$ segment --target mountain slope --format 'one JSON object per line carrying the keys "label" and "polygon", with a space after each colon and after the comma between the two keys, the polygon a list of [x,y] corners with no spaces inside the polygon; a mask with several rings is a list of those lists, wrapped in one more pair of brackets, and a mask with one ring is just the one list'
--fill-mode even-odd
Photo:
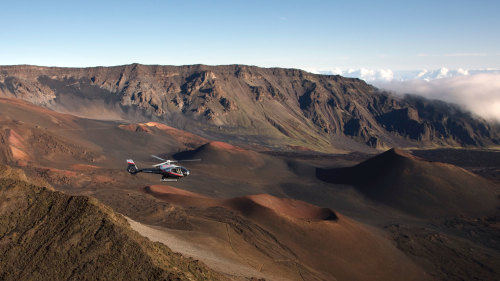
{"label": "mountain slope", "polygon": [[206,247],[212,250],[210,257],[237,254],[232,260],[258,270],[271,280],[280,280],[278,273],[287,280],[433,280],[407,257],[395,249],[394,245],[376,230],[337,213],[329,208],[323,208],[298,200],[287,198],[280,198],[267,194],[261,194],[225,199],[213,198],[165,185],[157,185],[144,187],[143,191],[163,201],[177,206],[184,207],[196,232],[176,232],[183,240],[198,240],[201,232],[206,242],[198,242],[198,247]]}
{"label": "mountain slope", "polygon": [[207,280],[224,279],[223,276],[210,270],[202,264],[175,253],[160,243],[153,243],[132,230],[125,219],[92,198],[80,196],[69,196],[30,184],[22,180],[25,176],[5,166],[0,166],[0,255],[0,280],[79,280],[83,279],[118,280]]}
{"label": "mountain slope", "polygon": [[317,174],[320,179],[330,182],[354,185],[364,194],[370,198],[414,215],[432,218],[436,217],[460,215],[465,216],[479,216],[493,213],[500,204],[500,186],[466,170],[450,164],[425,161],[396,149],[392,149],[352,167],[331,169],[318,169]]}
{"label": "mountain slope", "polygon": [[29,66],[0,67],[0,95],[19,98],[60,111],[100,119],[125,119],[135,121],[156,120],[215,139],[234,140],[243,139],[247,142],[269,146],[278,146],[282,148],[299,146],[326,151],[362,149],[367,147],[431,145],[485,146],[500,143],[499,132],[483,120],[475,118],[452,105],[415,98],[398,99],[380,91],[360,80],[337,76],[317,75],[294,69],[267,69],[244,65],[212,66],[197,65],[189,66],[147,66],[134,64],[114,67],[78,68],[53,68]]}

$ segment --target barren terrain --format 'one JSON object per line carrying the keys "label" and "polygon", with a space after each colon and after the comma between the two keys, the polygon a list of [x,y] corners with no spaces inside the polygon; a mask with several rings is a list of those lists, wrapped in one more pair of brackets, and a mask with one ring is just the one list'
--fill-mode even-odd
{"label": "barren terrain", "polygon": [[[23,170],[4,168],[0,189],[5,198],[0,201],[1,218],[10,226],[0,236],[12,275],[5,270],[1,274],[7,279],[22,277],[20,262],[34,246],[46,245],[38,260],[63,246],[65,252],[80,248],[83,257],[94,257],[90,248],[75,247],[80,240],[66,236],[56,239],[63,244],[39,240],[53,232],[74,230],[85,241],[103,249],[103,268],[111,268],[109,256],[119,253],[116,247],[128,247],[128,241],[135,242],[132,251],[117,268],[136,265],[155,278],[174,268],[175,277],[198,279],[335,280],[498,280],[500,267],[498,153],[494,148],[498,135],[481,120],[470,121],[465,114],[454,120],[468,129],[457,136],[450,127],[437,132],[440,110],[434,103],[402,101],[382,95],[367,103],[374,111],[369,114],[360,111],[371,86],[354,79],[316,76],[298,71],[230,66],[221,69],[202,66],[188,68],[148,67],[137,65],[112,68],[72,69],[69,78],[61,75],[61,69],[26,67],[3,68],[0,92],[11,98],[0,98],[0,163]],[[203,159],[198,162],[184,162],[191,175],[177,182],[161,183],[159,175],[127,173],[125,159],[133,159],[140,168],[157,164],[151,155],[172,159]],[[11,206],[21,198],[29,198],[44,208],[53,205],[53,212],[26,213]],[[419,137],[401,129],[405,124],[389,123],[404,116],[426,128]],[[120,237],[111,232],[100,241],[91,235],[104,219],[119,230]],[[244,109],[244,102],[228,94],[230,88],[242,88],[242,81],[249,85],[234,94],[241,96],[253,88],[252,106]],[[56,265],[47,263],[42,271],[32,267],[25,273],[34,276],[55,270]],[[70,199],[86,211],[65,213],[64,203]],[[254,102],[278,112],[264,121],[259,119],[268,109],[257,112]],[[328,92],[336,102],[338,112],[322,107]],[[65,218],[78,220],[86,217],[86,223],[76,230],[78,225],[61,221]],[[76,254],[68,268],[81,268],[85,265]],[[344,117],[323,124],[320,120],[335,112]],[[290,107],[287,113],[296,112],[292,122],[275,103]],[[310,93],[301,93],[301,102],[292,106],[292,98],[298,90]],[[172,102],[159,94],[166,86],[169,98],[180,97]],[[383,149],[400,143],[404,149]],[[31,234],[45,227],[43,236]],[[51,187],[64,193],[53,192],[39,186]],[[280,74],[290,80],[280,80],[273,76]],[[180,266],[164,255],[180,260]],[[76,96],[81,108],[71,102]],[[427,149],[438,144],[447,148]],[[25,221],[20,220],[21,213],[28,214]],[[248,120],[238,115],[245,110]],[[287,83],[295,87],[293,96]],[[49,218],[60,225],[47,224]],[[27,228],[15,228],[25,222]],[[129,274],[110,271],[105,274]],[[346,100],[335,100],[337,94]],[[70,271],[60,276],[73,276]]]}

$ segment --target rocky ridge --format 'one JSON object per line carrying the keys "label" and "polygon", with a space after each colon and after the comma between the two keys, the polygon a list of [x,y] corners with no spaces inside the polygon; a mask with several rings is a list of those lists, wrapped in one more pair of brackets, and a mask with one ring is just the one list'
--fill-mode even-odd
{"label": "rocky ridge", "polygon": [[122,280],[225,280],[225,277],[209,269],[203,264],[175,253],[161,243],[153,243],[132,230],[125,218],[92,198],[83,196],[71,196],[32,184],[20,170],[16,170],[0,164],[0,255],[0,280],[79,280],[83,279]]}
{"label": "rocky ridge", "polygon": [[240,65],[214,66],[197,65],[183,66],[162,66],[133,64],[113,67],[73,68],[54,68],[31,66],[0,66],[0,96],[19,98],[60,111],[98,119],[124,119],[132,121],[160,121],[176,127],[217,139],[244,139],[248,142],[262,145],[280,147],[304,147],[321,151],[362,149],[367,146],[378,148],[393,146],[405,147],[416,146],[487,146],[500,144],[499,129],[451,104],[414,97],[399,98],[381,91],[361,80],[332,75],[318,75],[295,69],[268,68]]}

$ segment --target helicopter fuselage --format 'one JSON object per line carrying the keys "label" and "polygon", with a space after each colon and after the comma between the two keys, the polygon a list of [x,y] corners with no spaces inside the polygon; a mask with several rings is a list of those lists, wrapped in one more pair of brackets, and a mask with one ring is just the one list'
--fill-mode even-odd
{"label": "helicopter fuselage", "polygon": [[168,178],[172,178],[177,179],[185,177],[189,175],[189,170],[184,167],[176,165],[170,164],[165,164],[157,166],[158,167],[150,168],[138,169],[134,162],[130,160],[127,161],[128,165],[127,170],[130,174],[143,173],[149,173],[158,174],[162,175],[162,180]]}

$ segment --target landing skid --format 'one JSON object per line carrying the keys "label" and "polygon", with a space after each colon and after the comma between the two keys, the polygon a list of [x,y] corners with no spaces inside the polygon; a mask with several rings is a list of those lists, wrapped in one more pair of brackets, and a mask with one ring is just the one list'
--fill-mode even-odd
{"label": "landing skid", "polygon": [[162,182],[177,182],[177,179],[161,179]]}

